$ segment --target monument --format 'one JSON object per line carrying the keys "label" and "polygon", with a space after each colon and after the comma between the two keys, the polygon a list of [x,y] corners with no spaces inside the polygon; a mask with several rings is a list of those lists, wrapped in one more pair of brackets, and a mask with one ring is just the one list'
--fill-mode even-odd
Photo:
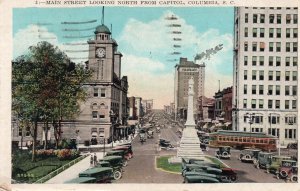
{"label": "monument", "polygon": [[183,129],[182,137],[180,142],[180,146],[177,151],[177,157],[180,158],[193,158],[200,159],[204,158],[204,154],[200,148],[200,143],[195,126],[196,126],[194,118],[194,109],[193,105],[194,93],[194,81],[193,76],[190,80],[189,78],[188,100],[187,121],[186,120],[184,131]]}

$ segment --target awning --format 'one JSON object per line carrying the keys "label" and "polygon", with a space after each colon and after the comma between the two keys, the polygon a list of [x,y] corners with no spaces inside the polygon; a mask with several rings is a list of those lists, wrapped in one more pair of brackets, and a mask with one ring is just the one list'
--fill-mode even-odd
{"label": "awning", "polygon": [[92,134],[92,137],[97,137],[98,135],[98,133],[96,132],[92,132],[91,136]]}

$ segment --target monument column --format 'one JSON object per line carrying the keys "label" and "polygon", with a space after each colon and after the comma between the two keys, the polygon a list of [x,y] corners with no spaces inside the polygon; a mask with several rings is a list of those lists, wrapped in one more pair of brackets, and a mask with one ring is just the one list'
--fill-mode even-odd
{"label": "monument column", "polygon": [[185,127],[183,131],[182,137],[180,142],[180,146],[177,151],[177,157],[184,158],[203,158],[203,153],[200,147],[200,142],[195,128],[196,126],[194,118],[193,100],[194,94],[194,81],[193,77],[189,80],[188,99],[187,120],[185,124]]}

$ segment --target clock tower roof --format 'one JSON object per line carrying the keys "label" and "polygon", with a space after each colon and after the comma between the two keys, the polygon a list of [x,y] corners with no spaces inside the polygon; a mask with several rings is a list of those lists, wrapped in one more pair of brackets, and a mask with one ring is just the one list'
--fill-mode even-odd
{"label": "clock tower roof", "polygon": [[94,31],[95,34],[100,33],[111,34],[111,33],[108,27],[103,24],[102,24],[98,26],[97,25],[95,32]]}

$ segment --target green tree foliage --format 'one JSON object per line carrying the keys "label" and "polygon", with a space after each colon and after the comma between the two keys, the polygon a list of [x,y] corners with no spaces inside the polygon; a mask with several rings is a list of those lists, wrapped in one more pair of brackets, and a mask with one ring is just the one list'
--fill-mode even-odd
{"label": "green tree foliage", "polygon": [[[47,42],[44,41],[39,43],[35,46],[29,47],[29,51],[26,55],[22,55],[12,62],[12,73],[13,85],[12,91],[13,101],[12,108],[14,117],[15,116],[20,120],[30,121],[33,139],[33,156],[32,160],[34,160],[36,139],[37,133],[38,123],[44,123],[44,129],[46,136],[48,130],[52,125],[54,129],[56,142],[57,146],[61,138],[61,120],[72,119],[78,114],[80,102],[85,100],[87,95],[82,86],[82,84],[90,78],[91,72],[87,70],[81,65],[71,62],[67,55],[58,48]],[[45,148],[47,148],[47,141],[45,141]]]}

